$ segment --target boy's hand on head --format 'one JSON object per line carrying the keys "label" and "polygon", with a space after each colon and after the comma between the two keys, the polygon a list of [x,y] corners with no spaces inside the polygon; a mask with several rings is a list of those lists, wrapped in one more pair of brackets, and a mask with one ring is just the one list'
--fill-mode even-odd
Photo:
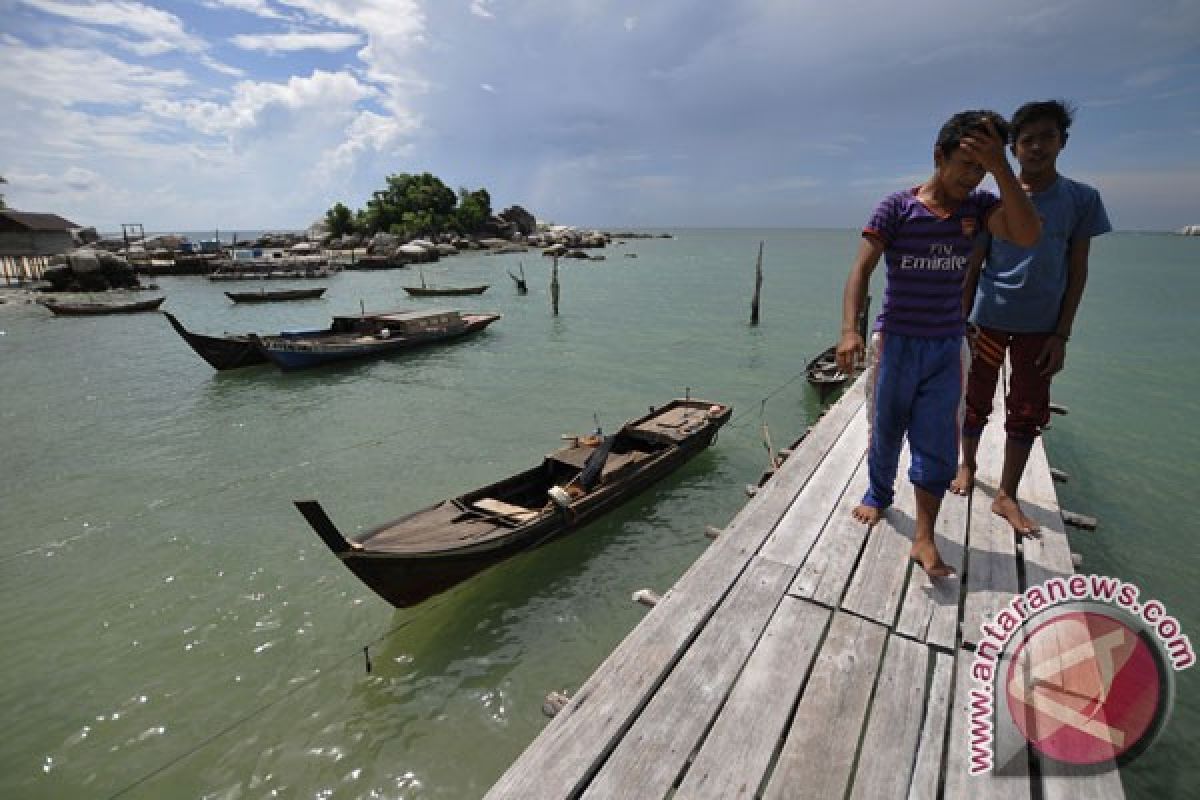
{"label": "boy's hand on head", "polygon": [[990,173],[994,174],[999,170],[1007,170],[1011,169],[1005,153],[1005,144],[996,129],[991,119],[984,119],[982,127],[972,131],[970,135],[965,137],[961,140],[960,147],[966,154],[977,161]]}
{"label": "boy's hand on head", "polygon": [[843,333],[837,348],[836,353],[838,368],[844,373],[848,375],[852,374],[857,366],[863,359],[865,348],[862,336],[853,330]]}

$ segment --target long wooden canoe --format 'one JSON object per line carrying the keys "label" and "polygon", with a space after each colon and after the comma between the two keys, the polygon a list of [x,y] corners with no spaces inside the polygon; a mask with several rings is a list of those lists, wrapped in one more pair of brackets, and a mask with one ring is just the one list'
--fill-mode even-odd
{"label": "long wooden canoe", "polygon": [[579,437],[571,446],[545,456],[540,464],[505,479],[401,517],[349,539],[340,532],[316,500],[297,501],[296,506],[329,549],[372,590],[395,607],[410,607],[521,551],[533,548],[583,525],[614,508],[673,471],[712,443],[731,415],[732,407],[695,399],[677,399],[625,425],[611,437]]}
{"label": "long wooden canoe", "polygon": [[251,292],[223,292],[234,303],[252,303],[277,302],[318,298],[326,291],[326,287],[317,287],[315,288],[306,288]]}
{"label": "long wooden canoe", "polygon": [[147,300],[125,303],[80,303],[58,302],[47,300],[39,301],[47,308],[56,315],[63,316],[86,316],[112,314],[121,314],[156,311],[164,301],[166,297],[159,297]]}

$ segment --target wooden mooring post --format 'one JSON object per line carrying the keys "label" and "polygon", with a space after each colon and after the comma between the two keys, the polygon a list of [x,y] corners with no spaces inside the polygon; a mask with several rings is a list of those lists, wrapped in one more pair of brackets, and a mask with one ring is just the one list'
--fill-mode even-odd
{"label": "wooden mooring post", "polygon": [[550,286],[550,290],[553,312],[554,317],[559,315],[559,298],[560,288],[558,274],[558,255],[553,257],[552,273]]}
{"label": "wooden mooring post", "polygon": [[758,325],[760,316],[760,295],[763,278],[762,269],[762,259],[764,243],[760,241],[755,273],[755,289],[752,302],[751,321],[751,325]]}

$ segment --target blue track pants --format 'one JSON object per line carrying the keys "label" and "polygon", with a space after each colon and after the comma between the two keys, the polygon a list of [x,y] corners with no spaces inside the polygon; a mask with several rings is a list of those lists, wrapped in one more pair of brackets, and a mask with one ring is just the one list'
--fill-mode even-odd
{"label": "blue track pants", "polygon": [[868,365],[867,388],[869,433],[868,456],[869,485],[863,503],[880,509],[890,506],[894,498],[894,486],[902,444],[907,434],[911,453],[910,482],[940,498],[956,475],[959,453],[959,434],[963,422],[965,385],[969,364],[969,349],[964,337],[917,337],[878,332],[872,338]]}

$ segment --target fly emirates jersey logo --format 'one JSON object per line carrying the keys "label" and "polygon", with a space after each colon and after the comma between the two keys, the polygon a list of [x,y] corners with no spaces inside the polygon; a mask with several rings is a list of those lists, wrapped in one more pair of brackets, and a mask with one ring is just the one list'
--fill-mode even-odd
{"label": "fly emirates jersey logo", "polygon": [[905,254],[900,261],[899,268],[903,270],[954,271],[965,269],[968,260],[967,256],[955,254],[953,245],[940,243],[930,245],[928,256],[917,256],[909,254]]}

